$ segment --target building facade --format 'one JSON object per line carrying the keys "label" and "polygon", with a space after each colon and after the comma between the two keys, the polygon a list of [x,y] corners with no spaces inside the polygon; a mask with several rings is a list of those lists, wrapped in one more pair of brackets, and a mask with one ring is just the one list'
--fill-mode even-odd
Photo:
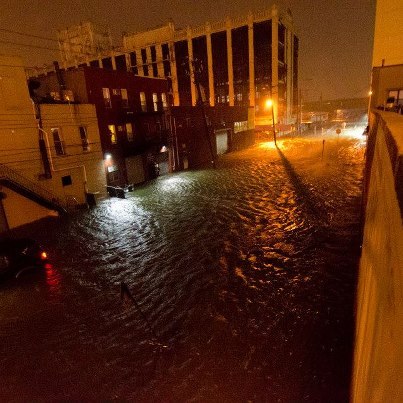
{"label": "building facade", "polygon": [[66,104],[56,105],[35,104],[31,99],[22,60],[12,56],[0,56],[0,232],[13,228],[85,203],[87,192],[104,193],[106,184],[104,170],[99,168],[103,165],[95,108],[91,105],[80,105],[75,106]]}
{"label": "building facade", "polygon": [[403,108],[403,7],[403,3],[399,0],[377,0],[374,39],[373,62],[370,106],[373,108],[378,107],[396,111]]}
{"label": "building facade", "polygon": [[123,186],[127,184],[139,183],[152,178],[154,174],[152,170],[156,163],[160,163],[163,170],[168,172],[168,151],[160,152],[163,147],[168,145],[168,132],[165,112],[168,108],[167,95],[167,81],[163,79],[137,76],[130,72],[87,66],[65,70],[56,67],[56,71],[30,79],[41,83],[35,93],[43,99],[53,99],[55,103],[62,99],[75,103],[90,103],[95,105],[97,121],[100,134],[100,144],[102,149],[104,164],[108,185],[115,186]]}
{"label": "building facade", "polygon": [[61,53],[65,66],[78,65],[79,60],[93,66],[130,71],[139,76],[154,77],[164,77],[168,80],[169,92],[169,103],[174,106],[191,106],[197,104],[198,92],[195,83],[195,72],[202,87],[202,98],[212,106],[226,105],[231,106],[247,106],[255,108],[257,115],[264,113],[264,103],[268,98],[272,98],[277,123],[290,123],[297,103],[298,85],[298,64],[299,40],[295,34],[292,17],[290,11],[282,12],[274,6],[264,12],[212,23],[207,23],[202,26],[176,30],[173,23],[148,31],[123,35],[123,45],[119,51],[113,50],[98,52],[95,48],[84,47],[84,42],[88,42],[88,34],[82,35],[83,49],[85,53],[80,54],[80,48],[76,45],[74,54],[66,51],[67,30],[59,33]]}

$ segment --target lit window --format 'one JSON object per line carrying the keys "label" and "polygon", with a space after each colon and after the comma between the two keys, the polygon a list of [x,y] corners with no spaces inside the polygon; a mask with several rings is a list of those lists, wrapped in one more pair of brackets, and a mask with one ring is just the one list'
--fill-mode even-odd
{"label": "lit window", "polygon": [[153,103],[154,111],[158,111],[158,97],[157,93],[153,93]]}
{"label": "lit window", "polygon": [[126,126],[127,140],[130,142],[134,141],[134,138],[133,127],[132,123],[126,123]]}
{"label": "lit window", "polygon": [[89,144],[88,140],[87,131],[86,127],[80,125],[79,130],[83,151],[89,151]]}
{"label": "lit window", "polygon": [[61,137],[60,130],[59,128],[52,128],[51,131],[53,138],[55,149],[56,155],[65,155],[64,144],[64,143]]}
{"label": "lit window", "polygon": [[140,92],[140,95],[141,109],[144,113],[145,112],[147,111],[147,106],[145,93],[144,92]]}
{"label": "lit window", "polygon": [[168,107],[167,100],[166,95],[167,94],[163,93],[162,92],[161,97],[163,108],[165,111]]}
{"label": "lit window", "polygon": [[122,97],[121,103],[122,107],[127,108],[129,106],[128,101],[128,96],[127,89],[121,89],[121,99]]}
{"label": "lit window", "polygon": [[113,89],[112,92],[114,96],[118,96],[122,93],[120,93],[120,89]]}
{"label": "lit window", "polygon": [[112,107],[111,102],[110,92],[109,88],[102,88],[104,103],[105,107],[110,108]]}
{"label": "lit window", "polygon": [[115,125],[108,125],[108,130],[111,137],[111,144],[115,144],[117,143],[117,139]]}

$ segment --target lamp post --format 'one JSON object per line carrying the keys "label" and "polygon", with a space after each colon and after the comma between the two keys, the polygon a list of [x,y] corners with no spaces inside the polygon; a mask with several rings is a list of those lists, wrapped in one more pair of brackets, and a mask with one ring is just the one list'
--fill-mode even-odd
{"label": "lamp post", "polygon": [[272,120],[273,132],[274,144],[277,145],[276,142],[276,131],[275,124],[274,107],[273,100],[271,99],[267,99],[265,104],[266,108],[267,109],[271,108],[272,114]]}

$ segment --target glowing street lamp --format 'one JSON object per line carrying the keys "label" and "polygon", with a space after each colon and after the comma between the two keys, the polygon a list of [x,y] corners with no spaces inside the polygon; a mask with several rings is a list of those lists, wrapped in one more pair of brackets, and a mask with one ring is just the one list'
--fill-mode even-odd
{"label": "glowing street lamp", "polygon": [[271,99],[267,99],[265,103],[265,106],[267,110],[271,108],[272,112],[272,119],[273,129],[274,143],[276,146],[276,133],[275,124],[274,111],[274,107],[273,100]]}

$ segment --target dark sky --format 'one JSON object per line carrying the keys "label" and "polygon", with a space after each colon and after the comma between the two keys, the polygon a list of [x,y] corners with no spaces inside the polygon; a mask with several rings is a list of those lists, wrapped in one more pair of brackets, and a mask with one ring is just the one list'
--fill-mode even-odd
{"label": "dark sky", "polygon": [[[5,44],[1,41],[9,41],[53,48],[57,48],[57,43],[8,33],[5,29],[41,36],[56,38],[56,30],[88,20],[110,26],[117,45],[122,32],[135,32],[166,23],[171,17],[177,28],[188,25],[195,26],[205,22],[221,20],[227,16],[236,16],[246,14],[248,10],[257,11],[271,7],[273,1],[254,0],[127,0],[0,0],[1,12],[0,19],[0,53],[10,53],[22,55],[27,66],[42,65],[58,58],[58,52]],[[324,100],[346,97],[363,97],[368,93],[371,64],[375,8],[375,0],[279,0],[274,3],[289,7],[293,14],[296,30],[300,40],[300,74],[301,84],[306,99],[316,100],[322,95]]]}

